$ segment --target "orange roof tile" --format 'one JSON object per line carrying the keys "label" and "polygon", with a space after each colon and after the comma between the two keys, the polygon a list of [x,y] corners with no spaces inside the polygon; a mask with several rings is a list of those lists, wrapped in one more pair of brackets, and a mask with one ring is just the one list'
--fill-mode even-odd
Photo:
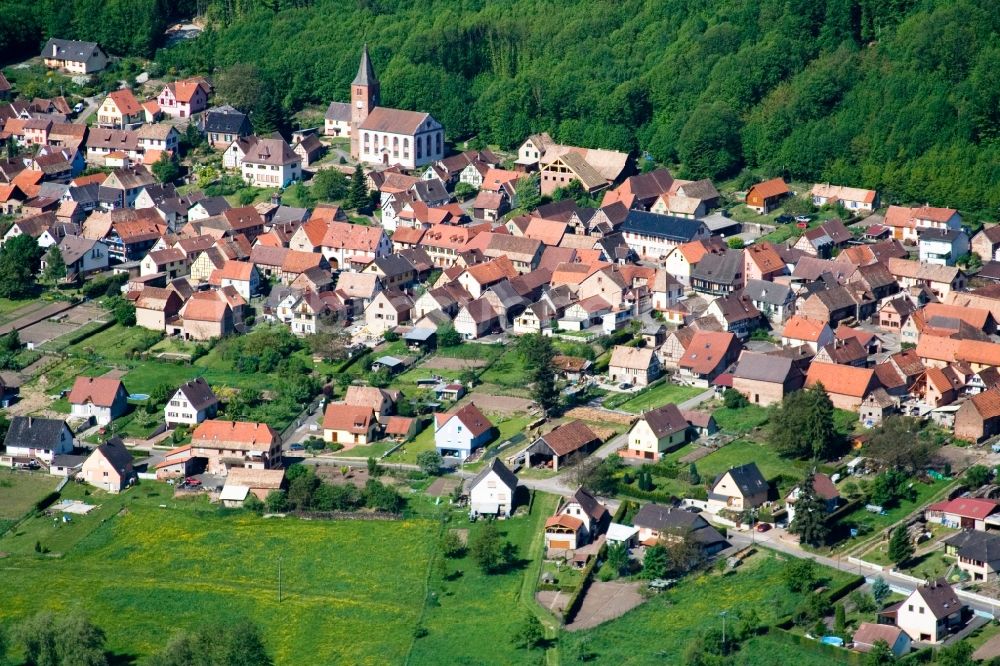
{"label": "orange roof tile", "polygon": [[859,368],[851,366],[813,361],[810,365],[806,379],[806,387],[812,387],[821,382],[826,392],[860,398],[865,396],[874,383],[874,370],[866,368]]}
{"label": "orange roof tile", "polygon": [[827,327],[826,323],[821,321],[810,319],[800,316],[792,316],[786,323],[783,331],[782,336],[787,338],[812,342],[818,342],[822,333],[823,329]]}
{"label": "orange roof tile", "polygon": [[141,112],[142,108],[135,97],[131,90],[126,88],[113,91],[107,96],[113,101],[120,112],[124,115],[135,115]]}
{"label": "orange roof tile", "polygon": [[747,196],[754,193],[764,198],[768,198],[781,195],[788,194],[789,192],[788,186],[782,178],[775,178],[753,185],[750,189]]}
{"label": "orange roof tile", "polygon": [[269,425],[262,423],[235,421],[207,420],[200,424],[194,431],[192,435],[192,443],[195,447],[218,448],[259,451],[268,451],[278,436],[276,432]]}
{"label": "orange roof tile", "polygon": [[120,379],[108,377],[90,377],[80,376],[75,379],[73,387],[68,397],[69,404],[83,404],[89,402],[99,407],[111,407],[123,386]]}

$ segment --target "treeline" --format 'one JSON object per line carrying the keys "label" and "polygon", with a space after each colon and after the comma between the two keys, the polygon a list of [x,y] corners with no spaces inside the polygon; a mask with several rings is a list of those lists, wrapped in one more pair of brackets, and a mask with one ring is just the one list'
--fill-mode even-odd
{"label": "treeline", "polygon": [[[306,106],[346,99],[362,42],[369,42],[387,105],[428,110],[444,123],[451,139],[478,136],[480,141],[511,147],[531,132],[546,130],[561,142],[649,153],[660,162],[681,165],[682,175],[694,177],[775,176],[878,187],[886,200],[954,205],[975,216],[996,216],[1000,199],[1000,61],[1000,3],[990,0],[712,0],[695,4],[684,0],[569,0],[555,4],[533,0],[469,1],[437,0],[192,0],[171,6],[176,15],[193,8],[214,22],[199,39],[156,52],[159,63],[179,73],[221,73],[242,62],[259,76],[258,94],[267,104],[246,104],[258,112],[288,116]],[[4,7],[43,8],[35,34],[93,35],[113,32],[114,18],[126,7],[147,7],[141,26],[165,9],[155,0],[76,0],[71,2],[0,0],[9,40],[25,17]],[[145,53],[148,43],[141,28],[107,35],[114,52]]]}

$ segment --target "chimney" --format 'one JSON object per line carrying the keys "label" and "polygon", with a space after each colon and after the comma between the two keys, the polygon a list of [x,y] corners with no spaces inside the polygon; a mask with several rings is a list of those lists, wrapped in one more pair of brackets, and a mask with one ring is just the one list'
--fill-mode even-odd
{"label": "chimney", "polygon": [[54,43],[53,42],[52,50],[52,54],[53,58],[56,58],[58,54],[58,46]]}

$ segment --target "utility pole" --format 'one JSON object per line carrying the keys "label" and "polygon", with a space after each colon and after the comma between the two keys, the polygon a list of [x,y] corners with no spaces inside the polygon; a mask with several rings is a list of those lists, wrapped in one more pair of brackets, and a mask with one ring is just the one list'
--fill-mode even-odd
{"label": "utility pole", "polygon": [[722,642],[723,654],[726,654],[726,618],[729,611],[723,611],[718,614],[722,616],[723,622],[723,627]]}
{"label": "utility pole", "polygon": [[278,603],[281,604],[281,584],[282,580],[281,567],[281,558],[279,555],[278,564]]}

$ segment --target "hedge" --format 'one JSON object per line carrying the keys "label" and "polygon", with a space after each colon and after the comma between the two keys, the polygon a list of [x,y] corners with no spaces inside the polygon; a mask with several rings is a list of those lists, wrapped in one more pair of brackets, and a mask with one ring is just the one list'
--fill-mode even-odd
{"label": "hedge", "polygon": [[43,497],[35,503],[34,510],[38,512],[42,512],[54,503],[60,496],[60,492],[53,491]]}
{"label": "hedge", "polygon": [[817,640],[808,638],[802,635],[791,632],[776,626],[769,629],[768,635],[782,642],[795,645],[800,650],[822,656],[827,656],[839,663],[845,663],[851,666],[863,666],[867,655],[822,643]]}
{"label": "hedge", "polygon": [[102,322],[96,327],[88,329],[84,327],[79,331],[68,338],[62,344],[61,348],[65,348],[76,344],[86,339],[110,328],[117,323],[113,317],[107,321]]}
{"label": "hedge", "polygon": [[838,587],[830,589],[827,594],[831,603],[836,601],[844,597],[851,592],[860,587],[865,583],[865,578],[862,576],[857,576]]}

